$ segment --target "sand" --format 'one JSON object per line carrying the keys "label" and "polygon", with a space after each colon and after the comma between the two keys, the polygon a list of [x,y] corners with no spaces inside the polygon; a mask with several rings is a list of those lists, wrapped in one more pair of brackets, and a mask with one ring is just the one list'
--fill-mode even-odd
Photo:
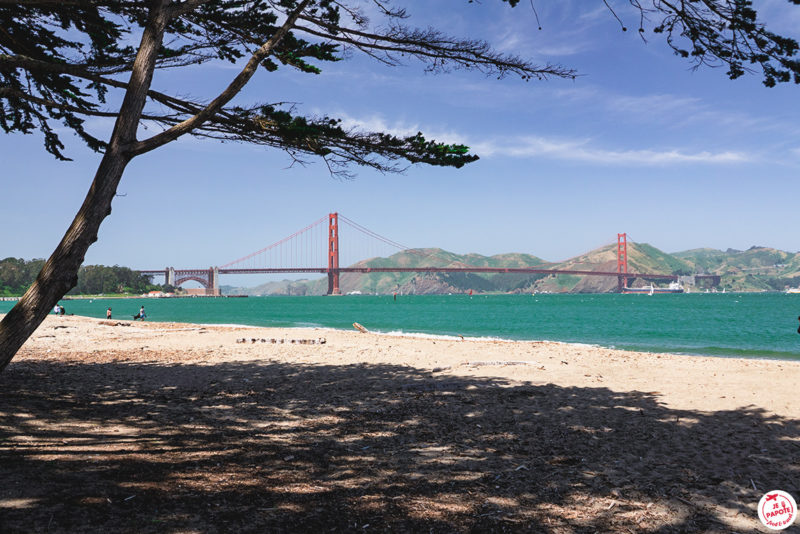
{"label": "sand", "polygon": [[50,316],[3,374],[0,398],[0,530],[173,532],[272,531],[357,531],[736,532],[767,531],[758,520],[755,507],[764,492],[780,488],[800,498],[800,408],[796,393],[800,362],[737,359],[626,352],[585,345],[411,337],[309,328],[279,329],[115,321]]}

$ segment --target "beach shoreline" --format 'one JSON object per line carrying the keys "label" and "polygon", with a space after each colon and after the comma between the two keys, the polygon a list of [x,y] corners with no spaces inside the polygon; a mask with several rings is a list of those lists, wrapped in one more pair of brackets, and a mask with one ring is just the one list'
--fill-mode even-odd
{"label": "beach shoreline", "polygon": [[[10,481],[0,492],[0,527],[46,526],[56,516],[54,531],[68,532],[77,515],[93,512],[88,523],[98,528],[131,523],[122,531],[138,531],[137,518],[158,511],[159,524],[150,530],[201,531],[209,524],[236,526],[210,513],[216,509],[247,511],[254,525],[282,529],[352,529],[355,522],[379,530],[509,530],[542,529],[552,532],[650,530],[693,532],[762,531],[755,509],[765,490],[780,489],[799,494],[800,409],[794,395],[800,362],[639,353],[564,343],[412,337],[318,328],[273,328],[107,320],[74,316],[48,317],[2,374],[5,388],[0,395],[0,465]],[[69,512],[59,504],[77,491],[82,503]]]}
{"label": "beach shoreline", "polygon": [[[683,409],[720,410],[756,405],[781,416],[800,418],[800,404],[793,400],[794,386],[800,373],[800,361],[689,355],[669,353],[625,351],[595,345],[548,341],[526,341],[417,334],[365,333],[322,327],[272,327],[114,320],[119,326],[108,326],[106,320],[78,316],[48,317],[23,348],[23,357],[49,350],[63,355],[78,354],[99,355],[106,351],[127,351],[138,348],[144,337],[148,343],[146,352],[176,352],[189,363],[195,361],[200,350],[206,352],[201,361],[211,363],[242,359],[283,359],[315,364],[400,364],[422,369],[446,369],[451,374],[494,377],[532,383],[550,382],[564,386],[587,387],[600,385],[622,391],[656,391],[667,405]],[[292,353],[280,353],[289,343],[262,343],[261,340],[313,339],[326,337],[327,345],[296,346]],[[257,343],[235,343],[241,338],[256,339]],[[480,361],[492,361],[498,365],[468,365]],[[502,365],[503,361],[528,362],[524,364]],[[41,332],[55,330],[60,332],[53,337]],[[186,335],[203,329],[203,336]]]}

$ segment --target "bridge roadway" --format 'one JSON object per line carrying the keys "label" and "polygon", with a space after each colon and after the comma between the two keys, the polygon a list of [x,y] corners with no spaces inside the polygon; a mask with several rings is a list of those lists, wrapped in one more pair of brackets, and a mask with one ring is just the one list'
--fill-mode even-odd
{"label": "bridge roadway", "polygon": [[[166,283],[177,286],[190,280],[198,281],[206,290],[206,295],[219,295],[219,274],[319,273],[329,275],[329,294],[338,294],[338,276],[343,273],[455,273],[530,274],[592,276],[600,276],[617,277],[620,290],[634,279],[679,281],[680,275],[671,274],[557,269],[481,267],[465,266],[463,267],[341,267],[337,268],[323,267],[241,268],[178,269],[170,268],[155,270],[139,270],[141,274],[152,276],[164,276]],[[693,275],[695,281],[708,278],[714,284],[720,284],[720,275]]]}
{"label": "bridge roadway", "polygon": [[[628,278],[640,278],[677,281],[679,275],[638,273],[630,272],[626,273],[598,271],[550,269],[520,268],[466,267],[341,267],[336,270],[340,273],[383,273],[387,272],[408,273],[458,273],[462,272],[479,273],[545,274],[560,274],[598,276],[624,276]],[[329,268],[258,268],[218,269],[219,274],[258,274],[281,273],[318,273],[322,274],[329,273]],[[163,274],[163,269],[158,271],[139,271],[144,274]]]}
{"label": "bridge roadway", "polygon": [[[462,272],[479,273],[543,274],[562,274],[584,276],[607,276],[650,279],[655,280],[678,280],[678,275],[628,272],[576,270],[558,269],[481,267],[465,267],[342,267],[332,270],[341,273],[385,273],[389,272],[400,273],[458,273]],[[298,267],[282,268],[228,268],[206,269],[174,269],[175,274],[183,277],[204,276],[212,270],[219,274],[263,274],[286,273],[313,273],[326,274],[332,271],[326,267],[302,268]],[[138,270],[139,273],[150,276],[165,275],[165,268],[155,270]]]}

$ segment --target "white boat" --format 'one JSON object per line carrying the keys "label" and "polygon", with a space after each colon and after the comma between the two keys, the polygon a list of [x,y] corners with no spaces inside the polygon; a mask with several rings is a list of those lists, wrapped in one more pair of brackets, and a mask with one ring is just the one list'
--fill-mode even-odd
{"label": "white boat", "polygon": [[785,292],[788,294],[800,294],[800,288],[788,288]]}
{"label": "white boat", "polygon": [[645,294],[652,295],[658,293],[684,293],[684,287],[678,282],[671,282],[667,288],[656,287],[651,284],[649,287],[635,288],[623,287],[622,292],[627,293]]}

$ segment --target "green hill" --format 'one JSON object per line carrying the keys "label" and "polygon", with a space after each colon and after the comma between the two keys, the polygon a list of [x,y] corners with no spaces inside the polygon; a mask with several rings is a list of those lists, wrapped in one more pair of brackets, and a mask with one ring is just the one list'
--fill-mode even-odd
{"label": "green hill", "polygon": [[[634,273],[674,274],[680,275],[692,273],[692,269],[689,264],[648,244],[629,242],[627,246],[628,262],[628,271]],[[530,291],[557,292],[592,293],[615,292],[619,281],[614,277],[558,275],[549,275],[532,286]],[[617,244],[612,244],[569,259],[563,262],[552,264],[550,268],[557,269],[617,272]]]}
{"label": "green hill", "polygon": [[[436,274],[414,273],[372,273],[366,274],[342,273],[340,283],[340,287],[343,293],[355,291],[372,294],[376,293],[383,294],[395,292],[403,294],[462,293],[470,290],[482,292],[509,292],[536,277],[531,275],[459,273],[440,273]],[[489,257],[476,254],[459,255],[440,249],[410,249],[385,258],[375,258],[357,263],[353,267],[463,267],[467,266],[480,267],[515,268],[543,266],[549,265],[540,258],[526,254],[503,254]]]}
{"label": "green hill", "polygon": [[680,258],[692,266],[694,272],[721,275],[721,287],[736,291],[757,291],[784,290],[787,286],[797,287],[800,282],[800,254],[791,253],[768,247],[754,246],[744,251],[730,249],[723,251],[712,249],[696,249],[672,254],[676,257]]}
{"label": "green hill", "polygon": [[[712,274],[721,276],[720,287],[732,291],[771,291],[800,286],[800,255],[765,247],[752,247],[745,251],[702,248],[669,254],[647,243],[628,242],[628,266],[631,273],[673,274],[677,275]],[[533,274],[433,273],[342,273],[339,286],[343,293],[358,292],[366,294],[435,294],[476,292],[489,293],[526,293],[539,292],[562,293],[599,293],[616,291],[618,282],[614,276],[593,276]],[[617,245],[612,244],[557,263],[547,262],[531,254],[511,253],[488,256],[473,253],[460,255],[437,248],[410,249],[385,258],[373,258],[357,263],[352,267],[479,267],[518,268],[531,267],[550,269],[617,272]],[[249,289],[237,288],[238,292],[247,294],[322,295],[327,291],[327,278],[313,280],[273,282]],[[632,281],[634,286],[651,283],[640,278]],[[687,290],[701,290],[688,285]]]}

